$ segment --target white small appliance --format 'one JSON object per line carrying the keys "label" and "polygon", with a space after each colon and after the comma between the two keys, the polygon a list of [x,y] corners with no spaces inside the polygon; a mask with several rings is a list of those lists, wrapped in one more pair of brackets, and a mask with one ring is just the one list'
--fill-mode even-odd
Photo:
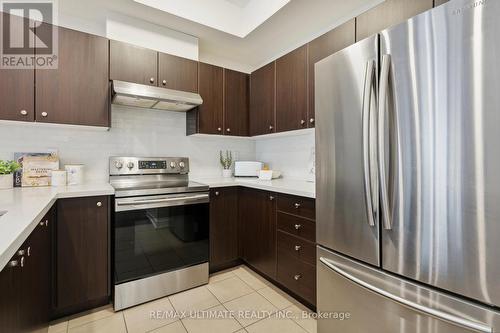
{"label": "white small appliance", "polygon": [[235,161],[235,169],[234,176],[237,177],[258,177],[259,175],[259,171],[263,168],[264,164],[265,163],[254,161]]}

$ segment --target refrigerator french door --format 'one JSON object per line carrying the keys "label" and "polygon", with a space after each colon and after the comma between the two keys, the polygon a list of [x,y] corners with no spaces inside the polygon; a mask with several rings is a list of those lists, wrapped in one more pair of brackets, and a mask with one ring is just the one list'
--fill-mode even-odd
{"label": "refrigerator french door", "polygon": [[[500,306],[500,133],[500,68],[497,64],[500,54],[500,1],[451,0],[452,1],[360,42],[316,64],[317,174],[318,302],[318,311],[339,310],[357,300],[362,302],[352,309],[359,319],[347,321],[320,320],[319,332],[327,332],[325,324],[349,333],[377,324],[386,329],[379,332],[490,332],[500,329],[497,310]],[[375,54],[375,81],[369,84],[368,63]],[[380,281],[390,279],[390,286]]]}

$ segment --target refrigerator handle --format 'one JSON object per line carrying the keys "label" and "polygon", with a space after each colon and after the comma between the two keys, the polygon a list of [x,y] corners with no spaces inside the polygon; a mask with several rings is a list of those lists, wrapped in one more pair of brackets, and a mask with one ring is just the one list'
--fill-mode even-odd
{"label": "refrigerator handle", "polygon": [[319,257],[320,262],[330,269],[347,279],[367,289],[372,292],[385,297],[393,301],[403,305],[409,308],[433,317],[453,324],[464,328],[486,333],[492,333],[493,329],[490,327],[478,322],[473,321],[436,309],[425,306],[393,294],[387,291],[372,285],[358,278],[335,265],[328,259],[323,257]]}
{"label": "refrigerator handle", "polygon": [[362,130],[363,140],[362,138],[363,146],[363,166],[365,190],[365,194],[367,206],[368,223],[371,227],[375,226],[373,205],[370,163],[370,112],[372,96],[372,91],[374,72],[375,67],[374,64],[374,60],[369,60],[366,64],[364,86],[362,109]]}
{"label": "refrigerator handle", "polygon": [[387,106],[387,96],[389,85],[389,72],[391,60],[390,55],[382,55],[382,61],[380,77],[379,95],[378,116],[378,144],[379,174],[383,223],[384,229],[388,230],[392,229],[392,224],[389,206],[388,187],[386,176],[385,153],[385,113]]}

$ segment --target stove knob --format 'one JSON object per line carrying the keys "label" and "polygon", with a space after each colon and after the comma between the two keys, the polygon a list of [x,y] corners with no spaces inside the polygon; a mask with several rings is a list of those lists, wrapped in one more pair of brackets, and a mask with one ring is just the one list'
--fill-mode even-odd
{"label": "stove knob", "polygon": [[116,169],[121,169],[123,166],[123,162],[121,161],[116,161],[114,165]]}
{"label": "stove knob", "polygon": [[179,167],[182,169],[186,168],[185,167],[185,163],[182,161],[180,162],[179,163]]}
{"label": "stove knob", "polygon": [[133,169],[134,167],[134,163],[132,162],[128,162],[127,165],[128,169]]}
{"label": "stove knob", "polygon": [[176,167],[176,162],[172,161],[171,163],[170,161],[170,168],[173,169]]}

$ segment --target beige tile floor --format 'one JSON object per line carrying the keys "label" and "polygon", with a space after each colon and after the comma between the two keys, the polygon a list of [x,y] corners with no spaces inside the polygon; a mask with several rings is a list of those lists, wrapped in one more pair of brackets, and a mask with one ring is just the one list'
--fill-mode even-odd
{"label": "beige tile floor", "polygon": [[[115,313],[111,307],[106,307],[90,313],[82,314],[61,320],[52,324],[49,329],[49,333],[119,333],[123,332],[188,333],[240,333],[244,332],[255,333],[317,333],[316,320],[303,315],[311,312],[291,297],[245,266],[235,268],[215,274],[210,277],[209,284]],[[195,312],[204,316],[194,318],[191,314]],[[152,311],[158,314],[156,318],[151,318]],[[165,313],[169,316],[161,315]]]}

